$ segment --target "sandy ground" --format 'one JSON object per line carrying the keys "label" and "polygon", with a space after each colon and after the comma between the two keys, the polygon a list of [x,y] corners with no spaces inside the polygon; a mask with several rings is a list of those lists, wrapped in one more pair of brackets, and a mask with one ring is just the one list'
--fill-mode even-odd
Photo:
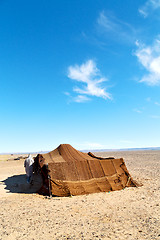
{"label": "sandy ground", "polygon": [[143,184],[143,186],[138,188],[125,188],[124,190],[107,193],[100,193],[81,196],[65,197],[64,198],[56,197],[50,199],[33,193],[26,193],[33,191],[26,184],[23,165],[23,160],[0,161],[0,239],[25,239],[29,240],[38,239],[44,239],[48,240],[53,239],[118,239],[124,239],[131,240],[139,239],[141,240],[160,239],[160,151],[139,151],[129,152],[114,152],[96,153],[96,155],[106,157],[110,156],[117,157],[123,157],[130,173],[134,179]]}

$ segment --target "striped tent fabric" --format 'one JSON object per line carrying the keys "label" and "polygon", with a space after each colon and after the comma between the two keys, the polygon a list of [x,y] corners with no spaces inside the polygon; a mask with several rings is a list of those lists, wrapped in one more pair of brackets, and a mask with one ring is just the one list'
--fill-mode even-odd
{"label": "striped tent fabric", "polygon": [[57,196],[63,196],[78,195],[94,193],[102,192],[106,192],[124,189],[126,187],[136,187],[136,182],[132,178],[129,173],[124,162],[123,158],[116,159],[112,157],[110,158],[105,158],[97,157],[91,153],[84,153],[75,149],[69,144],[61,144],[54,150],[48,153],[44,154],[38,154],[35,159],[35,163],[40,169],[43,181],[43,185],[39,191],[40,192],[45,192],[44,189],[50,194]]}

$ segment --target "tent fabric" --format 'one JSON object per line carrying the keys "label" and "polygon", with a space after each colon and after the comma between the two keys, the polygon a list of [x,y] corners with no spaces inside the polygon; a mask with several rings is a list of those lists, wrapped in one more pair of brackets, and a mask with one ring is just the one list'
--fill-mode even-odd
{"label": "tent fabric", "polygon": [[[50,191],[52,195],[60,196],[79,195],[92,193],[105,192],[124,189],[123,188],[132,186],[136,186],[136,184],[131,177],[128,171],[124,162],[123,158],[116,159],[112,157],[110,158],[103,158],[97,157],[91,153],[84,153],[74,149],[71,145],[67,144],[62,144],[57,148],[49,153],[43,154],[38,154],[35,160],[35,164],[39,165],[42,174],[43,182],[47,186]],[[49,180],[45,178],[48,178],[45,176],[49,176]]]}

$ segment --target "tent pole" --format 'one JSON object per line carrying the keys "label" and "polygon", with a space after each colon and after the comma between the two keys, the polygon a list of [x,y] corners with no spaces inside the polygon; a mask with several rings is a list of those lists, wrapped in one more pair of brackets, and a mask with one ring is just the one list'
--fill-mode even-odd
{"label": "tent pole", "polygon": [[[51,183],[50,179],[51,179],[49,174],[48,175],[48,183],[49,187],[48,185],[49,193],[49,197],[51,198],[52,197],[51,192]],[[48,163],[47,165],[47,171],[48,169]],[[49,170],[48,172],[49,173]]]}

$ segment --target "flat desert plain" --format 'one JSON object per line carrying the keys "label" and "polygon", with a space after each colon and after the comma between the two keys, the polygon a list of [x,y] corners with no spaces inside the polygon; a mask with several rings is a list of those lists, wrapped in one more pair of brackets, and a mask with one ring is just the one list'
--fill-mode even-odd
{"label": "flat desert plain", "polygon": [[0,165],[0,240],[13,239],[25,239],[29,240],[38,239],[48,240],[55,239],[104,239],[133,240],[137,239],[142,240],[160,239],[160,151],[120,151],[118,152],[104,152],[94,153],[98,156],[109,157],[123,157],[127,167],[134,180],[144,185],[137,188],[126,188],[123,190],[106,193],[106,192],[80,196],[66,197],[58,197],[48,198],[32,193],[34,189],[29,189],[24,174],[23,160],[7,160],[1,156]]}

